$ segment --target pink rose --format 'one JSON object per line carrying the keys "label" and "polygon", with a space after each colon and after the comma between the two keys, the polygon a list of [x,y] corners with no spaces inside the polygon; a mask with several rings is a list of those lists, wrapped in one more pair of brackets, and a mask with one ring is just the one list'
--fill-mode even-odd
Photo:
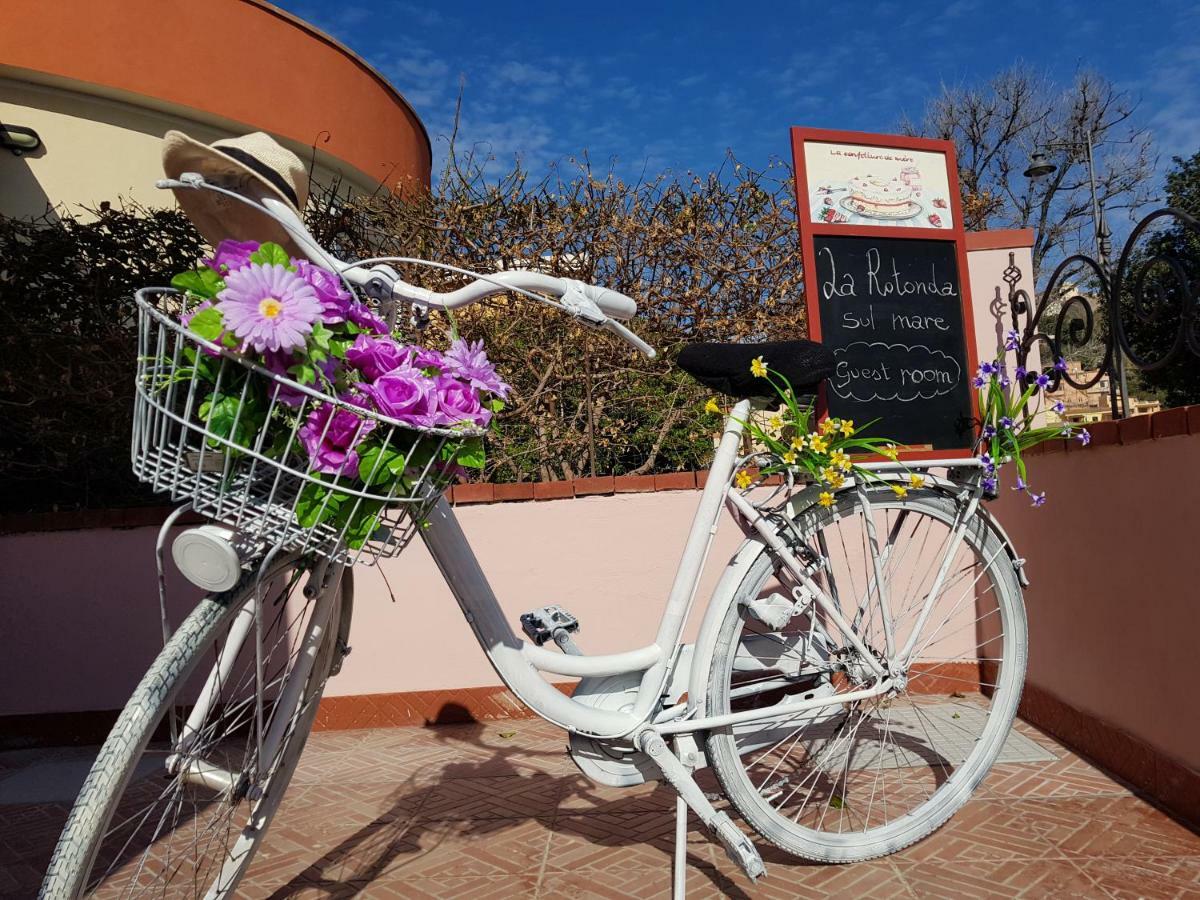
{"label": "pink rose", "polygon": [[438,376],[436,383],[437,408],[434,424],[447,426],[468,423],[482,427],[486,427],[492,415],[491,411],[483,408],[477,391],[469,385],[450,376]]}
{"label": "pink rose", "polygon": [[380,376],[373,384],[364,385],[360,388],[371,398],[380,413],[402,422],[423,426],[433,425],[437,406],[437,399],[432,381],[417,370],[405,367],[394,369]]}
{"label": "pink rose", "polygon": [[350,293],[346,291],[339,276],[306,260],[294,260],[297,275],[312,286],[323,307],[322,321],[329,324],[341,323],[346,320],[353,299]]}
{"label": "pink rose", "polygon": [[352,478],[357,477],[359,468],[359,457],[355,448],[361,441],[377,424],[375,420],[362,417],[347,409],[326,404],[310,413],[297,434],[308,453],[312,470]]}
{"label": "pink rose", "polygon": [[346,361],[355,368],[359,369],[367,380],[374,381],[384,374],[407,363],[408,353],[390,338],[374,338],[365,334],[359,334],[353,345],[346,352]]}

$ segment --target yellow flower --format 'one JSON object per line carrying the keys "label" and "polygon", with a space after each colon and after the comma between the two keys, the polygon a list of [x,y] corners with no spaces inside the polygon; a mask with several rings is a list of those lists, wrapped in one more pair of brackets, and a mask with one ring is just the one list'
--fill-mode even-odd
{"label": "yellow flower", "polygon": [[717,402],[716,398],[709,398],[704,408],[705,413],[710,413],[719,414],[722,410]]}
{"label": "yellow flower", "polygon": [[894,461],[898,458],[898,449],[895,444],[888,444],[877,449],[882,456]]}
{"label": "yellow flower", "polygon": [[738,472],[735,478],[735,484],[739,489],[744,490],[754,482],[752,476],[747,471],[743,470]]}
{"label": "yellow flower", "polygon": [[831,471],[830,476],[826,478],[830,486],[835,489],[841,488],[845,482],[844,476],[840,473]]}
{"label": "yellow flower", "polygon": [[818,500],[820,505],[827,508],[832,506],[834,502],[834,496],[830,491],[820,492]]}
{"label": "yellow flower", "polygon": [[770,428],[776,431],[782,430],[784,426],[784,419],[780,414],[776,413],[771,416],[768,421],[768,424]]}
{"label": "yellow flower", "polygon": [[767,367],[761,355],[752,360],[751,367],[751,372],[755,377],[764,378],[767,376]]}
{"label": "yellow flower", "polygon": [[922,489],[925,485],[925,478],[918,474],[912,472],[909,476],[909,485],[914,489]]}
{"label": "yellow flower", "polygon": [[842,434],[848,437],[853,435],[855,430],[853,420],[842,420],[839,427]]}
{"label": "yellow flower", "polygon": [[834,451],[830,457],[830,461],[833,466],[845,472],[851,468],[852,464],[849,458],[844,452],[839,449]]}
{"label": "yellow flower", "polygon": [[828,449],[828,439],[817,434],[812,434],[809,438],[809,445],[812,450],[819,453],[825,453]]}
{"label": "yellow flower", "polygon": [[805,436],[801,435],[791,438],[791,448],[794,450],[800,451],[804,449],[806,444]]}
{"label": "yellow flower", "polygon": [[894,484],[890,486],[892,491],[896,494],[896,496],[902,499],[906,498],[908,492],[908,488],[900,484]]}
{"label": "yellow flower", "polygon": [[790,450],[788,450],[781,455],[781,459],[787,464],[791,465],[795,463],[797,459],[796,453]]}
{"label": "yellow flower", "polygon": [[821,434],[828,435],[836,431],[838,427],[836,419],[831,419],[827,418],[820,423],[819,428]]}

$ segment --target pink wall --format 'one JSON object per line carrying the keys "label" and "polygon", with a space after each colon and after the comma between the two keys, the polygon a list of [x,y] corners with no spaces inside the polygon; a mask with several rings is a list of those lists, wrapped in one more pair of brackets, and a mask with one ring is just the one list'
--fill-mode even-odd
{"label": "pink wall", "polygon": [[1200,634],[1200,598],[1194,565],[1200,528],[1200,480],[1193,475],[1200,456],[1200,433],[1139,441],[1126,446],[1098,446],[1030,458],[1031,482],[1048,493],[1048,505],[1038,510],[1007,489],[993,508],[1027,561],[1032,584],[1026,593],[1031,649],[1028,682],[1200,771],[1200,704],[1192,684],[1197,638]]}

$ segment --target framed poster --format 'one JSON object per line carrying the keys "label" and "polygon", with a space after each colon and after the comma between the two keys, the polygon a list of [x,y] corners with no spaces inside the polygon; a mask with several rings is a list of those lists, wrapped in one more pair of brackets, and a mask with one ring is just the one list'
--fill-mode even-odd
{"label": "framed poster", "polygon": [[978,417],[977,396],[970,383],[977,366],[957,174],[952,143],[946,141],[796,128],[792,130],[799,226],[805,269],[805,290],[810,336],[832,349],[837,367],[820,393],[818,414],[874,423],[871,433],[895,439],[905,447],[904,459],[959,458],[971,455]]}

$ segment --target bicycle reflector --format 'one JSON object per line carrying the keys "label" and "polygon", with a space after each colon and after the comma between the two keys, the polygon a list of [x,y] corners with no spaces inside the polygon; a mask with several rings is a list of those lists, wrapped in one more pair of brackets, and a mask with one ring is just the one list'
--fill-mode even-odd
{"label": "bicycle reflector", "polygon": [[178,568],[191,583],[207,591],[217,592],[226,590],[236,584],[242,573],[242,562],[233,544],[234,533],[229,529],[210,524],[206,524],[184,531],[172,544],[172,556]]}

